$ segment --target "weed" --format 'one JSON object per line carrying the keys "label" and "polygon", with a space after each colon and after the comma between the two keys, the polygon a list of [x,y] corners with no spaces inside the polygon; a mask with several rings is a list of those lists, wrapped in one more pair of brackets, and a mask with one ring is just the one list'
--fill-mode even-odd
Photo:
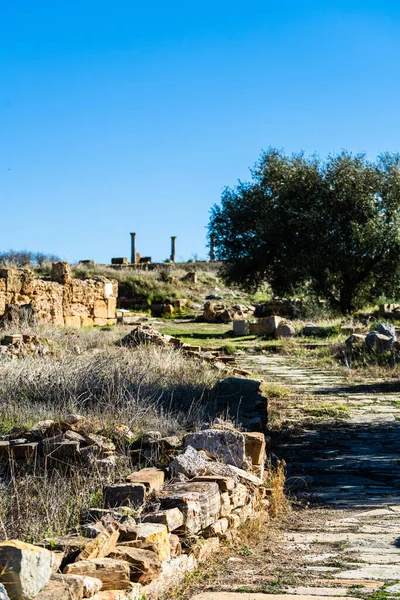
{"label": "weed", "polygon": [[254,553],[252,549],[247,545],[245,545],[240,548],[238,552],[243,556],[249,556],[253,554]]}

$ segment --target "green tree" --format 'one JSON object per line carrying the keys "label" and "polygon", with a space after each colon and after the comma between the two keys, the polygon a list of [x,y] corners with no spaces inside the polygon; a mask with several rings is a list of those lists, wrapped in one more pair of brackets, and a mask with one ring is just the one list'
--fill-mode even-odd
{"label": "green tree", "polygon": [[221,204],[212,207],[208,233],[213,238],[218,259],[224,261],[223,274],[227,281],[253,291],[267,280],[276,294],[294,294],[305,285],[313,294],[327,298],[345,313],[383,295],[394,297],[400,290],[400,154],[383,154],[373,163],[364,156],[343,152],[324,161],[317,157],[306,158],[303,154],[288,156],[275,149],[268,149],[251,171],[252,182],[240,182],[235,188],[226,188],[222,195]]}

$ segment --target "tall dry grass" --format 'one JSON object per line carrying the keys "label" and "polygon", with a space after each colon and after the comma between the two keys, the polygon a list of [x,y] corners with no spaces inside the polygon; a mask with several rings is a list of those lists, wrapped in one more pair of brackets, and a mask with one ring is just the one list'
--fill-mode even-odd
{"label": "tall dry grass", "polygon": [[51,340],[54,353],[39,357],[28,357],[12,360],[0,358],[0,431],[5,432],[15,425],[28,427],[38,420],[61,417],[67,413],[76,412],[95,420],[99,427],[107,429],[116,424],[126,424],[134,433],[145,429],[157,429],[164,433],[174,433],[182,427],[189,427],[208,416],[208,402],[218,374],[207,365],[187,358],[175,350],[149,346],[130,349],[117,345],[127,330],[117,327],[110,331],[92,330],[68,331],[50,327],[35,328],[35,334]]}
{"label": "tall dry grass", "polygon": [[[130,349],[118,345],[128,328],[116,327],[111,330],[63,330],[47,326],[32,328],[24,326],[21,331],[49,339],[54,352],[40,357],[7,358],[0,354],[0,433],[28,429],[39,420],[64,418],[67,413],[78,413],[87,417],[94,425],[94,430],[112,434],[115,425],[126,425],[137,437],[144,431],[157,430],[164,434],[174,434],[207,419],[213,387],[218,375],[208,365],[189,359],[178,351],[151,346]],[[132,467],[123,455],[115,465],[100,471],[98,467],[80,465],[68,471],[48,471],[41,465],[34,465],[22,472],[8,468],[0,479],[0,539],[18,538],[28,541],[38,541],[43,537],[63,534],[78,524],[80,508],[91,506],[101,506],[103,483],[122,479]]]}

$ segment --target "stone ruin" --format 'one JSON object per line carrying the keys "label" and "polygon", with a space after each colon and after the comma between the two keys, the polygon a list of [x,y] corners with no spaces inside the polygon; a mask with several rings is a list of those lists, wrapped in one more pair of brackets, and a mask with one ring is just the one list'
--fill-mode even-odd
{"label": "stone ruin", "polygon": [[0,266],[0,325],[11,323],[19,325],[19,321],[31,324],[37,321],[46,322],[63,327],[101,326],[116,324],[116,308],[118,292],[118,282],[101,277],[85,280],[76,279],[72,278],[70,266],[64,262],[53,263],[51,277],[39,279],[35,277],[31,269]]}
{"label": "stone ruin", "polygon": [[[66,535],[42,540],[34,545],[14,539],[0,543],[0,598],[14,600],[81,600],[86,597],[95,600],[155,600],[179,583],[202,562],[218,551],[220,540],[233,540],[235,530],[249,519],[269,510],[271,490],[264,475],[268,439],[263,434],[240,431],[228,423],[217,419],[213,424],[203,424],[201,430],[181,436],[164,437],[158,432],[149,432],[134,444],[128,443],[132,433],[121,425],[118,440],[126,439],[126,446],[120,451],[137,465],[138,457],[151,463],[158,450],[162,456],[163,469],[149,466],[132,472],[122,481],[104,485],[102,508],[89,506],[81,511],[80,525]],[[70,415],[60,422],[44,421],[35,425],[22,441],[5,435],[0,443],[0,467],[4,472],[10,465],[18,472],[27,465],[45,461],[48,469],[75,467],[95,461],[98,469],[108,469],[115,462],[117,449],[114,443],[101,434],[91,432],[94,426],[78,415]]]}

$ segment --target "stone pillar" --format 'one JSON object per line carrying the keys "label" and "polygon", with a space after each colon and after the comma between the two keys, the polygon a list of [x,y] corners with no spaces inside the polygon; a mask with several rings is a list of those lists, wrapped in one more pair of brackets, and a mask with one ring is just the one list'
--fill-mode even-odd
{"label": "stone pillar", "polygon": [[130,233],[131,239],[131,264],[136,264],[137,260],[136,259],[136,233]]}
{"label": "stone pillar", "polygon": [[176,236],[171,236],[171,254],[170,258],[171,262],[175,262],[176,256]]}
{"label": "stone pillar", "polygon": [[209,257],[210,261],[215,261],[216,258],[215,253],[215,237],[212,233],[210,236],[210,242],[209,246],[210,250],[209,253]]}

